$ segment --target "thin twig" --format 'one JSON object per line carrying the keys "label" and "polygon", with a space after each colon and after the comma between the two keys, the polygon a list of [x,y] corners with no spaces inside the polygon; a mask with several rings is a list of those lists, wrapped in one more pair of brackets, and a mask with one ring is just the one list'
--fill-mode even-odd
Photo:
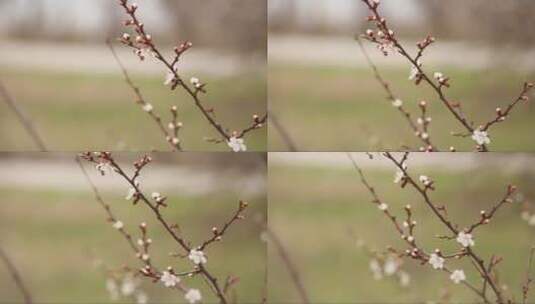
{"label": "thin twig", "polygon": [[25,304],[30,304],[34,301],[32,301],[32,297],[29,291],[26,286],[23,282],[19,272],[15,266],[9,258],[3,249],[0,246],[0,258],[4,263],[13,280],[22,294],[24,298]]}
{"label": "thin twig", "polygon": [[[137,98],[136,103],[137,103],[143,106],[150,105],[144,98],[139,88],[134,84],[129,75],[124,65],[121,61],[114,48],[110,41],[105,41],[119,67],[124,77],[125,81],[135,94]],[[168,131],[164,125],[160,116],[158,115],[151,109],[150,111],[146,111],[149,115],[155,122],[164,136],[168,145],[169,143],[174,150],[182,151],[180,140],[173,141],[174,137],[175,138],[179,139],[173,134]],[[174,130],[178,130],[175,122],[174,126]]]}
{"label": "thin twig", "polygon": [[285,128],[279,121],[277,117],[273,112],[269,111],[268,114],[269,119],[273,124],[274,127],[281,136],[281,137],[289,149],[290,152],[297,152],[298,150],[296,145],[294,141],[291,137],[288,132]]}
{"label": "thin twig", "polygon": [[522,304],[526,304],[527,299],[530,288],[530,284],[531,284],[533,280],[531,277],[531,268],[533,260],[533,257],[535,253],[535,247],[532,247],[530,251],[530,256],[529,256],[527,268],[526,273],[526,278],[524,284],[522,288]]}
{"label": "thin twig", "polygon": [[44,141],[36,130],[35,125],[33,121],[30,117],[20,106],[16,101],[9,93],[7,89],[0,80],[0,94],[5,102],[11,109],[16,115],[19,121],[24,127],[27,132],[31,137],[41,152],[47,151],[46,145]]}
{"label": "thin twig", "polygon": [[306,304],[310,303],[309,297],[296,266],[292,261],[290,257],[288,252],[282,242],[274,232],[268,227],[264,227],[266,234],[272,241],[276,248],[281,259],[285,265],[298,292],[300,296],[302,303]]}
{"label": "thin twig", "polygon": [[[401,101],[394,93],[391,88],[390,85],[384,78],[381,74],[378,68],[374,63],[369,55],[362,42],[360,37],[356,37],[356,39],[360,49],[364,56],[367,63],[372,70],[375,78],[386,92],[388,100],[394,103],[398,100]],[[422,133],[419,129],[417,125],[413,120],[409,111],[404,108],[402,104],[398,105],[400,106],[395,106],[405,119],[411,129],[419,140],[422,141],[425,146],[425,149],[429,151],[438,151],[431,141],[429,137],[425,138],[421,136]]]}

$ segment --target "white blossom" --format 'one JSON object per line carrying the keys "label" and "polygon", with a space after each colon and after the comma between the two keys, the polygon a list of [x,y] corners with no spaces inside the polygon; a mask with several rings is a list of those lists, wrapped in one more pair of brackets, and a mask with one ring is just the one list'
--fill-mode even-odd
{"label": "white blossom", "polygon": [[388,209],[388,205],[386,203],[382,203],[378,205],[378,208],[383,211],[387,210]]}
{"label": "white blossom", "polygon": [[535,226],[535,215],[531,215],[531,216],[528,221],[528,225],[533,226]]}
{"label": "white blossom", "polygon": [[124,277],[121,287],[121,292],[123,296],[128,296],[126,297],[133,295],[137,287],[137,285],[131,275],[128,275]]}
{"label": "white blossom", "polygon": [[392,105],[397,108],[399,108],[403,105],[403,101],[399,99],[394,99],[396,100],[392,101]]}
{"label": "white blossom", "polygon": [[193,249],[192,248],[188,256],[188,258],[195,264],[203,264],[207,263],[207,259],[204,254],[204,252],[199,250]]}
{"label": "white blossom", "polygon": [[145,103],[142,108],[143,108],[143,110],[147,112],[151,112],[153,109],[153,108],[152,104],[148,103]]}
{"label": "white blossom", "polygon": [[201,87],[201,83],[199,79],[195,77],[193,77],[190,79],[190,83],[196,88],[200,88]]}
{"label": "white blossom", "polygon": [[463,270],[454,270],[450,276],[450,278],[455,284],[459,284],[460,282],[465,280],[466,278],[465,274]]}
{"label": "white blossom", "polygon": [[444,79],[444,77],[442,73],[440,72],[435,72],[434,74],[434,78],[438,80],[438,81],[442,81],[440,80]]}
{"label": "white blossom", "polygon": [[384,273],[388,276],[395,274],[397,272],[399,264],[397,260],[391,257],[390,257],[385,261],[384,266]]}
{"label": "white blossom", "polygon": [[402,181],[405,176],[405,173],[403,171],[399,170],[395,173],[394,179],[394,183],[396,183],[396,184]]}
{"label": "white blossom", "polygon": [[164,85],[169,85],[171,84],[175,81],[176,77],[175,79],[175,74],[169,71],[168,71],[165,77]]}
{"label": "white blossom", "polygon": [[[127,200],[131,200],[137,192],[136,188],[132,187],[130,188],[129,188],[128,192],[125,198]],[[135,179],[137,180],[134,180],[134,185],[137,187],[141,186],[139,180]]]}
{"label": "white blossom", "polygon": [[429,258],[429,264],[431,264],[434,269],[443,269],[444,263],[444,258],[440,257],[438,254],[434,253],[432,253]]}
{"label": "white blossom", "polygon": [[109,162],[102,162],[96,165],[96,169],[100,172],[100,174],[104,176],[104,175],[112,170],[112,167]]}
{"label": "white blossom", "polygon": [[374,279],[377,280],[383,279],[382,278],[382,270],[380,264],[376,259],[372,259],[369,264],[370,270],[372,271]]}
{"label": "white blossom", "polygon": [[180,278],[168,271],[163,271],[161,276],[160,280],[164,283],[165,287],[174,287],[180,282]]}
{"label": "white blossom", "polygon": [[431,182],[429,178],[430,177],[424,176],[426,175],[422,175],[419,177],[419,181],[423,184],[426,185],[426,186],[430,184]]}
{"label": "white blossom", "polygon": [[118,230],[123,228],[124,226],[123,222],[118,220],[119,221],[114,222],[113,227],[113,228],[118,229]]}
{"label": "white blossom", "polygon": [[400,284],[403,287],[407,287],[410,283],[410,276],[407,272],[403,271],[399,271],[398,273]]}
{"label": "white blossom", "polygon": [[118,289],[116,281],[110,278],[106,280],[106,288],[109,293],[112,300],[117,300],[119,296],[118,291]]}
{"label": "white blossom", "polygon": [[185,299],[191,304],[193,304],[202,300],[202,297],[200,291],[197,289],[189,289],[187,293],[185,295]]}
{"label": "white blossom", "polygon": [[404,172],[400,170],[398,170],[395,174],[394,180],[394,184],[395,182],[396,184],[400,182],[405,176]]}
{"label": "white blossom", "polygon": [[419,75],[419,71],[418,66],[419,67],[421,67],[422,64],[418,59],[417,63],[418,67],[413,65],[412,64],[410,74],[408,79],[410,80],[414,80]]}
{"label": "white blossom", "polygon": [[491,142],[487,132],[485,131],[478,130],[474,130],[474,131],[471,138],[479,145],[488,144]]}
{"label": "white blossom", "polygon": [[460,231],[456,239],[456,241],[462,245],[464,247],[470,247],[475,245],[475,243],[472,237],[472,234],[468,233],[465,233],[464,231]]}
{"label": "white blossom", "polygon": [[228,146],[235,152],[246,151],[247,149],[247,148],[244,142],[243,138],[231,137],[227,143]]}
{"label": "white blossom", "polygon": [[148,296],[143,292],[141,291],[136,294],[136,304],[146,304],[148,301]]}
{"label": "white blossom", "polygon": [[151,195],[152,199],[156,201],[156,202],[160,202],[164,199],[159,192],[153,192]]}

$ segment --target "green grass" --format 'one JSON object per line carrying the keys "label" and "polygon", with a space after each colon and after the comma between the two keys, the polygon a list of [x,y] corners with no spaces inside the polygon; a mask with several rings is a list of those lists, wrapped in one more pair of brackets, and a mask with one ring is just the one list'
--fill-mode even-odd
{"label": "green grass", "polygon": [[[13,70],[3,70],[0,75],[11,93],[25,110],[33,117],[39,131],[51,150],[82,150],[86,149],[101,150],[170,150],[156,124],[135,103],[134,95],[119,74],[87,74]],[[200,75],[201,79],[207,83],[208,94],[202,97],[206,107],[214,107],[219,121],[231,130],[238,130],[250,125],[253,113],[265,114],[266,102],[265,76],[261,74],[245,74],[231,77],[216,78]],[[217,138],[216,134],[182,90],[172,92],[163,85],[163,77],[136,77],[133,81],[140,87],[145,98],[154,105],[155,109],[166,122],[172,118],[169,112],[170,105],[177,105],[179,109],[179,120],[185,123],[181,133],[184,149],[192,151],[229,150],[224,144],[217,145],[204,141],[205,137]],[[0,103],[0,150],[25,150],[36,149],[24,130],[6,105]],[[249,149],[253,151],[265,151],[267,130],[263,129],[251,133],[246,140]]]}
{"label": "green grass", "polygon": [[[43,303],[103,303],[110,302],[105,286],[105,276],[93,266],[94,258],[102,259],[108,267],[120,268],[125,265],[136,267],[140,266],[123,238],[106,222],[104,212],[89,192],[30,191],[26,188],[0,188],[0,237],[3,248],[8,252],[20,270],[36,301]],[[266,246],[260,239],[260,229],[250,221],[243,221],[232,227],[222,242],[214,244],[208,251],[208,269],[223,281],[227,275],[239,276],[240,281],[235,287],[239,302],[249,303],[261,299],[264,288],[265,254]],[[237,198],[224,193],[214,193],[206,196],[188,198],[173,196],[168,199],[170,205],[165,211],[165,216],[171,221],[179,224],[183,233],[195,244],[211,236],[211,226],[222,225],[237,208]],[[160,270],[171,264],[180,271],[189,270],[191,266],[186,260],[170,257],[168,253],[178,251],[177,247],[143,205],[133,206],[124,200],[121,194],[104,193],[104,199],[110,202],[118,217],[135,237],[139,235],[137,225],[144,220],[148,223],[150,237],[154,240],[151,254]],[[166,289],[161,285],[145,280],[142,286],[147,291],[151,303],[172,302],[183,302],[183,296],[175,290]],[[0,302],[13,302],[22,300],[4,268],[0,266]],[[216,300],[200,277],[186,280],[188,286],[201,289],[207,304]],[[251,200],[250,215],[266,212],[265,198],[257,197]]]}
{"label": "green grass", "polygon": [[[387,149],[399,150],[402,145],[418,148],[419,144],[401,115],[386,101],[384,92],[374,78],[370,70],[365,68],[357,69],[321,67],[304,67],[288,65],[272,64],[269,68],[269,87],[270,107],[294,139],[301,151],[363,151]],[[462,101],[466,114],[478,124],[494,118],[494,109],[499,106],[503,107],[517,97],[524,81],[535,78],[533,73],[516,72],[505,69],[493,69],[477,71],[454,69],[441,69],[441,71],[452,78],[452,87],[446,91],[451,100]],[[394,91],[414,115],[418,112],[417,101],[424,99],[430,102],[429,112],[433,120],[430,131],[433,141],[443,150],[447,150],[450,146],[454,146],[460,151],[473,151],[473,143],[471,139],[452,137],[449,133],[463,131],[440,102],[425,85],[415,86],[408,79],[408,69],[382,69],[382,74],[391,84]],[[531,103],[519,105],[505,122],[492,129],[490,133],[492,141],[491,150],[500,151],[535,151],[535,143],[532,139],[532,132],[534,125],[535,104]],[[275,130],[270,126],[269,147],[271,151],[283,151],[288,149]]]}
{"label": "green grass", "polygon": [[[438,300],[442,289],[451,292],[453,301],[466,303],[478,300],[471,292],[462,286],[452,284],[447,275],[407,260],[404,267],[410,273],[412,281],[409,288],[403,288],[393,280],[375,281],[369,269],[369,259],[365,252],[357,248],[355,235],[363,239],[370,247],[383,251],[389,244],[404,251],[404,246],[391,224],[370,201],[370,196],[360,183],[357,175],[348,161],[348,169],[328,169],[295,166],[285,167],[279,165],[270,167],[269,186],[269,223],[283,241],[299,271],[313,303],[348,303],[352,302],[373,303],[411,303]],[[437,182],[438,190],[432,193],[433,199],[447,206],[450,217],[461,225],[467,225],[478,219],[480,210],[490,208],[504,193],[508,182],[515,182],[530,198],[535,195],[532,185],[535,180],[535,176],[500,173],[499,167],[480,167],[474,172],[454,173],[428,169],[414,174],[425,172]],[[475,250],[487,259],[494,253],[505,258],[499,267],[499,274],[503,283],[507,283],[512,293],[519,299],[521,282],[524,278],[529,251],[535,231],[520,219],[520,205],[503,208],[492,222],[475,233]],[[439,246],[449,252],[457,248],[454,242],[438,240],[433,235],[447,233],[411,189],[400,190],[392,183],[394,171],[366,169],[365,173],[380,195],[388,202],[393,212],[402,216],[404,206],[408,203],[412,204],[417,225],[416,237],[428,252]],[[276,252],[268,246],[270,300],[274,302],[300,302],[299,298],[286,269]],[[470,270],[470,263],[449,262],[452,266],[464,268],[470,281],[479,284],[476,273]]]}

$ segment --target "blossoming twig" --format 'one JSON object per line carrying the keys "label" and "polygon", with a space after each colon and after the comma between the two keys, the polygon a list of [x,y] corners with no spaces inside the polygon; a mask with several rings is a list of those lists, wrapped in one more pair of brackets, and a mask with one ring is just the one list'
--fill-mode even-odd
{"label": "blossoming twig", "polygon": [[20,291],[23,296],[25,304],[29,304],[33,303],[31,294],[24,283],[19,272],[8,256],[0,246],[0,258],[6,266],[7,270],[11,276],[17,287]]}
{"label": "blossoming twig", "polygon": [[[201,246],[195,247],[191,246],[189,242],[177,233],[178,225],[169,223],[161,213],[161,209],[167,206],[166,202],[166,197],[156,192],[152,193],[150,200],[141,190],[139,179],[142,169],[152,161],[151,157],[146,155],[134,163],[134,171],[132,175],[126,173],[109,152],[101,152],[93,154],[88,152],[81,155],[80,157],[96,165],[97,169],[104,174],[109,171],[114,172],[123,178],[129,184],[131,188],[126,198],[136,204],[140,201],[150,209],[160,223],[193,263],[195,267],[193,271],[182,273],[176,273],[170,268],[166,271],[160,272],[155,269],[150,262],[150,256],[148,250],[151,243],[147,237],[147,227],[145,223],[141,223],[140,227],[142,234],[142,238],[138,241],[138,245],[142,246],[142,250],[138,250],[134,244],[136,254],[141,260],[145,262],[145,267],[140,270],[143,275],[152,278],[156,281],[160,280],[168,287],[178,287],[184,291],[186,299],[193,303],[199,300],[201,296],[198,290],[194,289],[188,289],[178,284],[180,281],[177,277],[184,276],[194,276],[198,274],[202,275],[218,298],[220,302],[224,304],[228,302],[226,298],[225,291],[230,286],[227,279],[227,288],[222,288],[216,278],[209,272],[205,266],[207,259],[203,251],[208,245],[216,241],[219,241],[232,224],[238,220],[243,218],[243,213],[248,205],[246,202],[240,201],[238,209],[230,220],[224,224],[221,230],[215,228],[211,229],[214,235],[203,242]],[[112,219],[114,227],[123,233],[127,239],[132,240],[124,230],[122,222]],[[111,219],[109,207],[101,202]],[[185,256],[183,255],[177,254],[177,256]]]}
{"label": "blossoming twig", "polygon": [[136,103],[140,105],[145,112],[151,117],[157,125],[164,136],[168,145],[169,143],[174,150],[182,151],[180,140],[178,137],[178,131],[181,127],[181,123],[177,122],[177,109],[175,105],[171,107],[172,120],[169,124],[171,131],[168,131],[164,125],[160,116],[156,114],[153,108],[152,104],[146,101],[141,93],[140,89],[134,84],[129,75],[125,67],[118,56],[111,42],[107,41],[107,44],[115,60],[120,68],[123,75],[125,81],[135,94],[137,98]]}
{"label": "blossoming twig", "polygon": [[420,104],[420,108],[424,111],[423,120],[425,128],[422,132],[419,128],[416,122],[412,119],[411,114],[408,110],[403,107],[403,101],[397,97],[392,90],[390,85],[384,78],[379,71],[376,65],[374,64],[364,46],[360,38],[361,37],[356,37],[359,46],[365,58],[367,63],[372,70],[376,79],[383,88],[387,94],[387,98],[392,104],[396,108],[405,119],[415,135],[424,145],[421,150],[430,151],[438,151],[436,147],[432,144],[431,139],[427,130],[428,119],[425,116],[425,105]]}
{"label": "blossoming twig", "polygon": [[192,43],[188,41],[175,48],[172,60],[166,59],[154,43],[151,35],[146,33],[144,24],[138,18],[136,14],[138,7],[135,3],[129,5],[128,0],[119,0],[119,4],[130,18],[123,24],[126,26],[132,26],[136,34],[135,40],[127,32],[121,37],[120,41],[125,45],[133,49],[140,60],[144,60],[146,51],[166,67],[168,73],[166,77],[165,84],[170,86],[172,90],[179,86],[190,96],[196,106],[203,116],[215,130],[219,134],[220,138],[212,141],[217,143],[225,141],[234,151],[245,151],[246,147],[243,143],[243,137],[250,131],[263,127],[267,117],[260,118],[255,113],[251,126],[247,127],[240,131],[236,131],[230,132],[225,128],[216,120],[214,109],[205,107],[200,99],[200,95],[206,92],[206,84],[202,83],[198,78],[192,77],[190,80],[191,86],[187,84],[178,73],[178,69],[177,65],[182,55],[192,47]]}
{"label": "blossoming twig", "polygon": [[421,60],[425,49],[435,42],[435,38],[430,36],[417,43],[418,51],[415,56],[410,55],[396,37],[395,33],[388,25],[386,20],[379,12],[380,0],[362,0],[368,8],[371,14],[368,18],[368,22],[373,22],[377,29],[377,33],[369,28],[362,37],[377,45],[381,52],[386,56],[390,50],[396,51],[409,61],[412,67],[410,79],[415,81],[417,85],[423,81],[435,92],[441,102],[459,123],[468,131],[468,135],[477,143],[476,150],[484,152],[488,151],[487,145],[491,142],[486,130],[496,122],[503,121],[513,108],[522,100],[529,100],[527,94],[533,87],[532,83],[525,83],[519,98],[512,102],[504,112],[498,107],[496,118],[476,128],[473,122],[467,119],[463,112],[461,103],[452,101],[447,97],[444,89],[450,87],[450,78],[445,76],[439,72],[435,72],[432,78],[423,70]]}
{"label": "blossoming twig", "polygon": [[[407,205],[404,209],[406,214],[406,218],[401,225],[396,216],[389,211],[388,204],[381,199],[374,188],[367,180],[362,171],[350,154],[348,155],[354,167],[360,175],[361,182],[372,196],[372,200],[392,223],[404,242],[409,246],[404,255],[413,259],[418,260],[423,264],[429,264],[434,268],[450,273],[450,279],[455,283],[462,283],[476,294],[486,303],[490,302],[487,292],[487,286],[491,289],[497,303],[504,303],[510,301],[504,294],[495,271],[496,267],[503,259],[493,255],[487,262],[472,248],[475,244],[473,233],[478,227],[488,224],[495,215],[498,210],[506,204],[513,202],[513,196],[516,192],[516,186],[508,185],[505,195],[489,211],[481,210],[480,219],[462,230],[448,217],[446,207],[438,205],[432,201],[430,193],[436,189],[435,182],[427,176],[422,175],[417,180],[408,173],[407,159],[409,154],[405,152],[399,160],[391,153],[387,152],[383,155],[393,162],[397,169],[395,181],[403,187],[408,186],[416,190],[424,202],[426,206],[430,208],[434,216],[450,231],[451,235],[438,237],[447,240],[454,240],[461,245],[461,250],[447,255],[438,249],[431,253],[427,253],[417,242],[414,232],[416,222],[413,218],[411,206]],[[461,269],[450,269],[446,267],[445,261],[451,259],[461,259],[467,257],[481,277],[483,282],[482,288],[478,288],[467,282],[465,272]],[[390,252],[399,253],[394,249],[389,247]]]}

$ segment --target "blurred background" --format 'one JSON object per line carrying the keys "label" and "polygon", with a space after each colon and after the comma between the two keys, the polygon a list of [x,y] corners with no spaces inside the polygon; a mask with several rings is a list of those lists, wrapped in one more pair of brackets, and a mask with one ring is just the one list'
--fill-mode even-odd
{"label": "blurred background", "polygon": [[[401,117],[385,99],[385,94],[374,78],[354,38],[370,26],[365,20],[368,14],[361,0],[273,0],[268,2],[269,58],[269,89],[270,109],[285,127],[301,150],[311,151],[399,149],[402,144],[418,148],[418,143]],[[516,98],[524,81],[535,79],[535,34],[526,30],[534,27],[535,2],[527,0],[510,1],[488,0],[463,1],[415,0],[400,1],[382,0],[380,9],[398,36],[414,55],[415,43],[430,34],[437,38],[437,43],[427,49],[423,60],[425,69],[431,73],[439,71],[452,78],[448,96],[464,103],[465,112],[478,124],[491,119],[497,106],[503,106]],[[415,86],[408,80],[410,65],[398,55],[385,57],[370,44],[365,43],[367,50],[394,91],[411,111],[415,111],[417,101],[424,99],[431,101],[430,112],[433,118],[430,131],[436,142],[446,148],[452,145],[461,150],[471,150],[471,141],[449,136],[450,132],[460,130],[427,88]],[[491,132],[491,149],[503,151],[535,150],[535,144],[530,139],[530,130],[535,126],[532,119],[535,109],[534,103],[522,104],[506,122]],[[288,149],[276,131],[270,126],[269,149],[279,151]]]}
{"label": "blurred background", "polygon": [[[445,273],[434,271],[427,265],[423,266],[408,259],[400,266],[410,277],[408,286],[402,286],[394,276],[376,280],[370,268],[371,259],[361,245],[383,253],[389,245],[403,251],[406,247],[388,219],[371,202],[370,194],[361,183],[358,175],[345,153],[269,153],[269,225],[282,241],[298,271],[312,303],[448,303],[470,303],[481,302],[465,287],[453,284]],[[474,233],[475,251],[487,260],[493,253],[504,258],[498,267],[500,282],[507,285],[506,294],[512,294],[519,300],[529,254],[535,234],[534,226],[521,218],[525,206],[534,211],[535,154],[505,154],[437,153],[433,154],[413,153],[408,158],[409,173],[413,176],[424,174],[434,180],[437,190],[431,193],[432,200],[446,205],[449,217],[461,226],[466,226],[478,220],[480,210],[488,210],[503,197],[509,184],[517,184],[520,194],[514,197],[515,202],[501,208],[489,225],[482,227]],[[450,252],[457,247],[454,241],[439,240],[434,236],[448,234],[412,189],[402,189],[393,182],[396,169],[392,163],[378,154],[371,160],[365,153],[352,153],[370,183],[389,206],[390,210],[402,220],[405,215],[403,209],[406,204],[411,204],[416,223],[415,237],[428,252],[438,247]],[[273,246],[268,245],[270,301],[299,303],[300,299],[286,268]],[[465,269],[468,280],[478,285],[477,275],[468,261],[448,261],[449,266]]]}
{"label": "blurred background", "polygon": [[[105,43],[106,38],[119,38],[125,30],[121,23],[127,18],[115,0],[0,0],[0,78],[14,97],[33,117],[38,128],[53,150],[78,150],[83,147],[97,147],[101,149],[167,149],[166,142],[158,135],[158,129],[134,103],[134,96],[123,80],[118,67]],[[140,0],[138,12],[157,44],[170,56],[173,47],[187,40],[195,45],[183,58],[180,68],[183,78],[197,77],[208,84],[208,93],[204,98],[207,107],[215,107],[219,119],[230,129],[241,129],[250,123],[253,114],[264,114],[266,106],[266,84],[267,5],[265,0],[188,1],[184,0]],[[184,124],[183,141],[187,150],[229,150],[223,145],[216,145],[204,142],[202,138],[216,136],[182,91],[171,92],[163,84],[166,72],[161,65],[150,59],[140,62],[128,48],[116,44],[119,55],[146,97],[167,120],[169,106],[177,104]],[[27,150],[33,147],[3,102],[0,106],[0,149],[5,150]],[[265,150],[266,130],[258,130],[248,137],[249,148],[253,150]]]}
{"label": "blurred background", "polygon": [[[139,263],[123,238],[106,220],[106,213],[95,200],[93,194],[74,160],[74,154],[46,153],[1,153],[0,158],[0,221],[0,244],[19,269],[36,303],[112,303],[106,288],[106,277],[101,269],[95,266],[96,260],[110,268],[117,269],[125,266],[138,267]],[[236,212],[239,200],[249,201],[250,207],[246,212],[246,220],[240,221],[230,228],[222,242],[215,244],[207,250],[207,268],[223,281],[230,275],[238,277],[233,298],[242,303],[258,302],[263,297],[265,282],[266,245],[260,238],[262,230],[256,222],[264,223],[267,215],[266,174],[265,160],[261,154],[252,153],[236,156],[232,154],[188,153],[173,154],[153,153],[154,161],[142,171],[142,188],[147,194],[156,191],[168,197],[164,215],[170,222],[178,224],[182,234],[195,245],[212,236],[211,228],[225,223]],[[149,236],[153,239],[151,254],[153,261],[161,270],[170,265],[181,271],[189,270],[190,264],[187,260],[170,257],[168,253],[177,251],[176,246],[145,206],[139,204],[134,206],[124,199],[129,188],[123,180],[114,175],[101,176],[93,166],[84,163],[104,199],[136,240],[139,236],[138,225],[144,220],[148,225]],[[148,295],[149,303],[175,303],[183,301],[183,294],[144,279],[141,287]],[[22,298],[4,266],[0,265],[0,302],[22,302]],[[200,289],[207,304],[215,300],[202,278],[185,279],[190,287]],[[130,169],[133,161],[141,156],[134,153],[116,153],[115,158],[123,167]],[[129,302],[125,297],[117,302]]]}

